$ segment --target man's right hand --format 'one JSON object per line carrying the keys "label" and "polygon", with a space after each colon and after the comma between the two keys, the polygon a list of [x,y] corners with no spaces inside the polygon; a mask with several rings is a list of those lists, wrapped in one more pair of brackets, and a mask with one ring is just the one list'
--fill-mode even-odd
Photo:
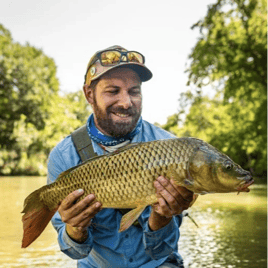
{"label": "man's right hand", "polygon": [[95,199],[95,195],[91,194],[87,196],[83,199],[77,203],[75,202],[83,195],[84,191],[80,189],[73,192],[66,197],[61,203],[58,209],[60,215],[63,222],[66,223],[66,231],[70,237],[70,238],[79,243],[85,242],[88,236],[87,229],[90,226],[91,220],[100,210],[102,205],[100,202],[93,202]]}

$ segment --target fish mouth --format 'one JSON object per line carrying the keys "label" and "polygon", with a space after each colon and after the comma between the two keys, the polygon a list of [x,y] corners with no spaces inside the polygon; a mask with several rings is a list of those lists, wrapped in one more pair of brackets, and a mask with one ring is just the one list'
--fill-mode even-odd
{"label": "fish mouth", "polygon": [[241,192],[250,192],[250,189],[248,187],[254,183],[254,179],[250,176],[248,176],[244,179],[246,180],[242,183],[244,184],[242,185],[237,188],[239,194],[240,191]]}

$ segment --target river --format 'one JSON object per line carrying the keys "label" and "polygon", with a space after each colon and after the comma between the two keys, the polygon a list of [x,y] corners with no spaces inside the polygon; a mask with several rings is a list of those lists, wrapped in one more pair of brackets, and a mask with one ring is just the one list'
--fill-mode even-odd
{"label": "river", "polygon": [[[189,218],[185,217],[181,229],[181,236],[179,244],[179,251],[184,259],[186,268],[198,268],[202,267],[215,268],[227,268],[240,267],[263,268],[267,267],[267,189],[266,185],[252,185],[250,193],[241,193],[238,195],[234,193],[226,194],[216,194],[200,196],[194,205],[189,211],[190,216],[196,221],[199,226],[198,229]],[[21,249],[22,230],[21,213],[23,201],[28,194],[46,183],[46,178],[42,177],[0,177],[0,194],[1,198],[0,207],[1,216],[0,227],[0,268],[17,267],[39,267],[67,268],[76,267],[76,262],[70,259],[61,252],[58,247],[56,233],[50,224],[36,241],[26,249]]]}

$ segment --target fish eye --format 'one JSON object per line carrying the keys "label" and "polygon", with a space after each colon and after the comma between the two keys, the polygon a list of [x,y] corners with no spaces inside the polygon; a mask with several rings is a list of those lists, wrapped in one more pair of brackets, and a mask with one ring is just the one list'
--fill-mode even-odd
{"label": "fish eye", "polygon": [[233,168],[233,164],[229,161],[226,161],[225,163],[225,167],[227,170],[231,170]]}

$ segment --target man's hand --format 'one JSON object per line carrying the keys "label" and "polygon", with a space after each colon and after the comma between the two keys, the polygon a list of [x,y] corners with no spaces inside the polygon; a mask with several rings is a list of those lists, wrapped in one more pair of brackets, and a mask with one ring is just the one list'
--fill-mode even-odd
{"label": "man's hand", "polygon": [[163,227],[168,224],[172,220],[172,216],[180,214],[184,210],[188,209],[191,203],[197,196],[190,191],[184,187],[176,185],[173,179],[169,180],[161,176],[154,182],[154,186],[156,190],[156,194],[158,198],[158,203],[153,205],[153,209],[149,219],[149,224],[150,228],[154,231],[159,229]]}
{"label": "man's hand", "polygon": [[77,203],[75,202],[83,195],[84,191],[82,190],[76,190],[70,194],[62,201],[60,206],[58,210],[62,220],[66,225],[66,230],[69,236],[78,243],[82,243],[86,240],[88,235],[87,231],[87,227],[90,226],[91,220],[100,210],[102,203],[98,202],[93,203],[96,197],[92,194],[87,196],[83,199]]}

